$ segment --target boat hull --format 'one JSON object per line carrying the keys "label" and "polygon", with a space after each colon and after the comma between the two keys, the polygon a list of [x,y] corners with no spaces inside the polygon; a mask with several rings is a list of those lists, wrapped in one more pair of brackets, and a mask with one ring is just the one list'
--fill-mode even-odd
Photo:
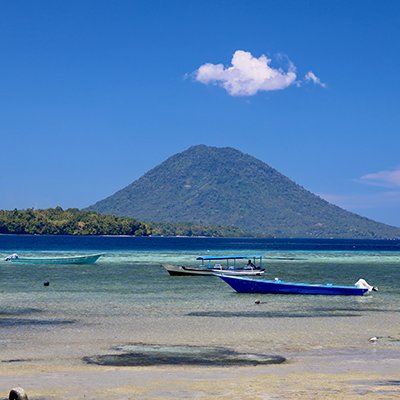
{"label": "boat hull", "polygon": [[359,288],[355,286],[340,286],[329,284],[324,285],[316,284],[286,282],[278,280],[264,280],[250,279],[238,277],[234,277],[223,275],[218,276],[233,288],[236,292],[241,293],[275,294],[292,294],[315,295],[330,295],[361,296],[368,292],[368,288]]}
{"label": "boat hull", "polygon": [[82,256],[64,257],[58,257],[50,258],[52,257],[35,258],[23,257],[13,258],[8,261],[17,264],[51,264],[53,265],[58,264],[62,265],[69,264],[93,264],[104,254],[95,254],[93,255]]}
{"label": "boat hull", "polygon": [[170,275],[175,276],[197,275],[204,276],[209,276],[218,275],[222,274],[232,276],[259,276],[263,274],[265,270],[235,269],[227,269],[211,268],[189,267],[179,265],[165,264],[161,265],[167,270]]}

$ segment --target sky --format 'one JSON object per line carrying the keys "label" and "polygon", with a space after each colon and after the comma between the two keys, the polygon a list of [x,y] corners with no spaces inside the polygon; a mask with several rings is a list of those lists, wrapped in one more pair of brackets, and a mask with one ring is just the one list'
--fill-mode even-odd
{"label": "sky", "polygon": [[0,4],[0,209],[63,207],[84,208],[126,186],[169,157],[196,144],[235,148],[258,158],[310,191],[347,210],[390,225],[400,226],[400,1],[358,0],[201,0],[136,0],[127,1],[81,0],[58,1],[2,0]]}

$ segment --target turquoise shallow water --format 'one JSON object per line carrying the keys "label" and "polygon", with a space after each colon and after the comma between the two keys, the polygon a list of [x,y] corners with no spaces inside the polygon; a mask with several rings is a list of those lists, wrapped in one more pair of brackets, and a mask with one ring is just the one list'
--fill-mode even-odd
{"label": "turquoise shallow water", "polygon": [[[19,242],[13,237],[8,241],[4,237],[0,239],[0,254],[2,258],[14,251],[27,256],[61,256],[101,251],[105,255],[94,265],[22,265],[0,262],[0,333],[3,361],[28,356],[34,358],[68,358],[72,360],[107,351],[110,347],[132,343],[145,343],[167,345],[206,345],[225,346],[240,351],[254,351],[278,354],[317,349],[352,347],[365,348],[371,345],[368,340],[372,336],[380,337],[376,346],[400,349],[400,252],[395,250],[326,250],[326,245],[311,250],[297,249],[266,249],[265,243],[258,241],[241,243],[236,251],[230,241],[225,248],[219,241],[217,249],[206,249],[212,246],[212,240],[196,242],[191,246],[169,246],[165,244],[147,246],[105,246],[95,242],[89,247],[85,244],[80,247],[77,239],[73,244],[55,243],[53,238],[49,238],[48,249],[42,241],[35,249],[31,237]],[[317,283],[353,284],[361,277],[379,288],[378,292],[360,298],[314,296],[237,294],[217,277],[172,277],[159,265],[163,262],[193,264],[196,256],[203,254],[261,253],[265,255],[266,277]],[[45,280],[51,282],[47,288],[42,284]],[[254,304],[258,298],[262,304]]]}

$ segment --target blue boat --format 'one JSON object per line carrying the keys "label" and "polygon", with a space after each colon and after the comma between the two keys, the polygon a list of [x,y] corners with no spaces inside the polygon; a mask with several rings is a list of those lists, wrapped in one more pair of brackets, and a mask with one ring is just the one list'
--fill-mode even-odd
{"label": "blue boat", "polygon": [[219,277],[234,289],[238,293],[278,294],[292,294],[315,295],[330,295],[361,296],[372,290],[377,290],[377,289],[367,284],[362,278],[353,286],[342,286],[330,284],[316,284],[302,283],[286,282],[279,279],[271,280],[255,279],[240,277],[221,275],[220,273]]}

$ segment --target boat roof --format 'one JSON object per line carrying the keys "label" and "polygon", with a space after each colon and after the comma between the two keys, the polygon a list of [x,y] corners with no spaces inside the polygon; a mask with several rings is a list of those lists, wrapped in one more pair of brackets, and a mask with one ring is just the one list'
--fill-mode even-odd
{"label": "boat roof", "polygon": [[226,260],[243,259],[262,258],[263,256],[259,254],[251,254],[249,255],[238,255],[218,256],[200,256],[195,259],[198,260],[209,261],[212,260]]}

